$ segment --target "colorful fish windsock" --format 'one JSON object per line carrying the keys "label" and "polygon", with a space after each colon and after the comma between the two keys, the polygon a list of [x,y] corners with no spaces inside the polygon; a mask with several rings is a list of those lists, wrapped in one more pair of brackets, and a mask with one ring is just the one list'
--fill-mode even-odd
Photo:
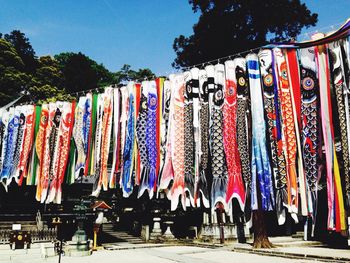
{"label": "colorful fish windsock", "polygon": [[229,204],[233,198],[236,198],[242,211],[244,211],[245,199],[245,188],[242,177],[240,158],[238,150],[237,137],[237,85],[235,67],[234,61],[230,60],[225,62],[225,67],[226,83],[224,93],[225,99],[223,109],[223,138],[228,174],[228,179],[226,197],[226,202]]}
{"label": "colorful fish windsock", "polygon": [[286,60],[284,54],[281,49],[275,48],[273,51],[275,57],[276,63],[276,70],[278,78],[278,82],[279,94],[281,105],[282,129],[283,133],[282,140],[282,144],[285,151],[287,178],[288,207],[288,212],[290,212],[293,219],[297,222],[298,220],[297,216],[298,210],[298,194],[297,182],[296,159],[296,154],[297,148],[295,132],[293,108],[292,105],[292,99],[290,89],[290,83],[288,73]]}
{"label": "colorful fish windsock", "polygon": [[173,108],[174,106],[174,111],[171,130],[173,133],[171,137],[171,146],[172,160],[174,172],[174,181],[173,185],[169,194],[171,201],[171,210],[175,210],[177,207],[179,202],[179,198],[181,198],[182,207],[185,209],[184,182],[184,163],[185,159],[184,144],[185,135],[184,137],[184,93],[185,85],[184,76],[181,74],[175,76],[173,80],[174,84],[174,101]]}
{"label": "colorful fish windsock", "polygon": [[[252,210],[258,210],[258,192],[261,193],[261,209],[267,211],[273,210],[274,196],[272,182],[272,174],[270,164],[270,160],[266,146],[266,134],[264,116],[262,89],[260,79],[260,73],[258,57],[256,54],[248,54],[246,58],[247,62],[248,75],[249,79],[250,94],[255,94],[251,98],[252,126],[252,161],[251,165],[252,173],[252,179],[251,181],[252,185],[251,194]],[[260,191],[256,188],[259,187]],[[256,184],[258,181],[258,187]]]}
{"label": "colorful fish windsock", "polygon": [[211,163],[211,169],[213,177],[211,192],[211,206],[212,210],[216,210],[216,205],[221,202],[227,212],[228,210],[228,206],[226,202],[227,183],[228,175],[224,149],[223,134],[223,116],[222,109],[224,101],[224,88],[225,82],[224,73],[224,65],[218,64],[214,67],[208,66],[206,69],[208,78],[210,77],[214,77],[214,92],[212,98],[211,116],[210,125],[210,134],[209,141],[210,139]]}
{"label": "colorful fish windsock", "polygon": [[199,177],[196,186],[196,200],[201,199],[203,204],[206,208],[210,208],[210,197],[209,192],[211,179],[210,166],[209,159],[210,161],[209,140],[209,100],[208,85],[207,74],[205,70],[199,70],[198,74],[199,82],[200,99],[199,116],[200,129],[199,133],[200,137],[200,142],[198,143],[200,147],[199,154]]}

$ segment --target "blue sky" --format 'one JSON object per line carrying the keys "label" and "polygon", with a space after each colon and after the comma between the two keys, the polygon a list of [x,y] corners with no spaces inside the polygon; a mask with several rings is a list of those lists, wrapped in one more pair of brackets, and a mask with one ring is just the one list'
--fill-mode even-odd
{"label": "blue sky", "polygon": [[[172,71],[171,64],[175,56],[172,46],[174,38],[181,34],[187,36],[192,33],[192,26],[198,19],[198,14],[194,14],[187,0],[76,0],[72,1],[66,0],[0,0],[0,32],[7,33],[14,29],[18,29],[25,33],[29,38],[38,56],[47,55],[52,55],[62,52],[69,51],[76,52],[80,51],[98,62],[103,64],[112,71],[118,71],[123,64],[129,64],[135,69],[148,67],[157,74],[168,74]],[[322,28],[345,21],[349,17],[350,0],[309,0],[304,1],[311,10],[319,14],[319,21],[317,27],[307,31],[314,31],[318,28]],[[322,30],[330,31],[330,27]]]}

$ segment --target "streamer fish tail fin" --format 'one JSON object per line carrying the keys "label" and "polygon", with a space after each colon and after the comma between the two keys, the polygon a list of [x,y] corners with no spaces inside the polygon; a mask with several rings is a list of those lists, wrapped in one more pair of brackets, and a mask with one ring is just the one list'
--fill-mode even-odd
{"label": "streamer fish tail fin", "polygon": [[161,190],[162,189],[167,189],[174,178],[174,172],[171,160],[170,158],[167,158],[167,160],[164,165],[161,169],[160,173],[161,175],[159,184],[158,188]]}
{"label": "streamer fish tail fin", "polygon": [[143,195],[146,190],[150,193],[151,189],[153,189],[153,185],[152,188],[149,188],[149,183],[150,171],[149,167],[143,167],[141,171],[141,182],[139,188],[138,194],[138,198],[139,198]]}
{"label": "streamer fish tail fin", "polygon": [[216,177],[218,178],[213,178],[213,181],[211,195],[212,207],[213,213],[214,211],[217,203],[220,202],[224,207],[225,211],[228,211],[228,205],[226,201],[227,183],[227,178],[223,177]]}
{"label": "streamer fish tail fin", "polygon": [[248,185],[246,188],[246,193],[245,204],[244,211],[246,224],[248,227],[249,229],[252,225],[252,217],[251,200],[251,189]]}
{"label": "streamer fish tail fin", "polygon": [[206,176],[206,171],[204,170],[202,170],[200,174],[199,179],[197,185],[197,194],[198,196],[200,192],[203,204],[206,208],[209,208],[210,206],[209,193],[208,187],[209,188],[208,182]]}

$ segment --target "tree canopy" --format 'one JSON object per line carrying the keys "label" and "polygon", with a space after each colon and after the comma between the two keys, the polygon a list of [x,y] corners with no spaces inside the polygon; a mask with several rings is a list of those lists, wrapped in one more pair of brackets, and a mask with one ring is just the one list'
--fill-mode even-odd
{"label": "tree canopy", "polygon": [[138,71],[132,70],[130,65],[126,64],[124,64],[120,70],[121,71],[116,72],[115,76],[116,78],[116,83],[123,83],[127,82],[131,80],[135,80],[140,81],[147,79],[151,79],[155,78],[155,75],[151,70],[147,68],[143,69],[139,69]]}
{"label": "tree canopy", "polygon": [[95,89],[95,88],[105,86],[114,83],[114,78],[113,73],[109,72],[102,64],[98,64],[94,61],[85,55],[80,52],[78,53],[61,53],[55,56],[59,66],[63,73],[64,77],[64,81],[67,92],[72,93],[84,90]]}
{"label": "tree canopy", "polygon": [[63,73],[60,68],[58,62],[53,57],[49,56],[43,56],[38,59],[38,67],[30,85],[28,88],[28,90],[33,100],[40,103],[48,99],[49,101],[58,100],[69,100],[73,98],[67,94],[64,84],[64,77]]}
{"label": "tree canopy", "polygon": [[18,30],[14,30],[8,34],[0,34],[0,106],[5,104],[17,98],[22,93],[27,93],[30,99],[37,103],[41,103],[45,101],[64,100],[69,100],[73,98],[76,93],[81,91],[104,87],[113,84],[117,84],[124,83],[131,80],[140,80],[154,78],[154,73],[148,68],[133,70],[130,65],[125,64],[119,71],[113,72],[109,71],[104,65],[98,63],[84,54],[80,53],[66,52],[51,56],[43,56],[38,58],[34,50],[25,34]]}
{"label": "tree canopy", "polygon": [[199,20],[193,27],[193,34],[188,37],[181,35],[174,40],[173,47],[176,53],[176,58],[173,63],[173,67],[178,68],[185,67],[222,57],[267,44],[270,41],[278,41],[295,38],[301,31],[305,27],[316,26],[318,15],[310,11],[305,4],[300,2],[300,0],[229,0],[224,1],[220,0],[188,0],[194,12],[200,12]]}
{"label": "tree canopy", "polygon": [[0,39],[0,103],[2,106],[14,98],[19,96],[20,92],[24,90],[27,83],[31,82],[31,76],[25,73],[24,70],[25,66],[21,58],[11,43],[3,39]]}
{"label": "tree canopy", "polygon": [[37,59],[35,53],[35,52],[27,37],[25,37],[25,34],[18,30],[14,30],[10,33],[4,35],[4,39],[11,43],[16,50],[18,54],[21,58],[24,64],[25,73],[26,72],[31,73],[35,72],[36,69],[38,65],[37,63]]}

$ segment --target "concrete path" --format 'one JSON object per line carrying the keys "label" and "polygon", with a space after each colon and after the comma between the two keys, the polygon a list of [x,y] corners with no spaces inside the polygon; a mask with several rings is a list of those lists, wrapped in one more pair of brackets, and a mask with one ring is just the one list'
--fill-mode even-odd
{"label": "concrete path", "polygon": [[[323,247],[321,243],[313,241],[306,241],[289,237],[274,237],[269,239],[275,246],[275,248],[269,249],[253,249],[250,244],[241,244],[234,242],[223,245],[218,244],[202,243],[198,241],[183,240],[170,243],[155,243],[133,242],[134,238],[110,244],[104,244],[104,249],[94,252],[91,256],[83,257],[73,257],[63,256],[61,263],[100,263],[131,262],[154,263],[158,262],[203,263],[221,263],[236,262],[240,263],[263,262],[334,262],[350,262],[350,249],[334,249]],[[8,245],[0,245],[0,263],[49,263],[58,262],[58,257],[41,258],[40,244],[32,244],[32,249],[11,251]]]}
{"label": "concrete path", "polygon": [[[152,247],[153,246],[146,248],[138,248],[122,250],[102,250],[95,252],[90,256],[84,257],[62,257],[61,263],[113,263],[117,262],[140,263],[154,263],[158,262],[167,263],[172,263],[176,262],[185,263],[219,263],[236,262],[243,263],[260,262],[264,263],[279,262],[283,263],[302,262],[316,262],[314,261],[296,259],[289,259],[271,256],[266,256],[246,253],[242,253],[230,251],[225,248],[204,248],[192,246],[174,246]],[[27,251],[27,255],[22,251],[11,251],[0,249],[0,263],[51,263],[58,262],[58,258],[57,256],[44,259],[40,258],[40,249],[34,248]]]}
{"label": "concrete path", "polygon": [[275,237],[269,239],[275,247],[271,249],[253,249],[250,244],[244,244],[234,243],[227,246],[231,251],[261,255],[270,256],[272,255],[287,258],[300,258],[312,260],[316,260],[326,262],[350,262],[350,249],[336,249],[324,247],[322,243],[314,241],[304,241],[296,239],[289,237]]}

